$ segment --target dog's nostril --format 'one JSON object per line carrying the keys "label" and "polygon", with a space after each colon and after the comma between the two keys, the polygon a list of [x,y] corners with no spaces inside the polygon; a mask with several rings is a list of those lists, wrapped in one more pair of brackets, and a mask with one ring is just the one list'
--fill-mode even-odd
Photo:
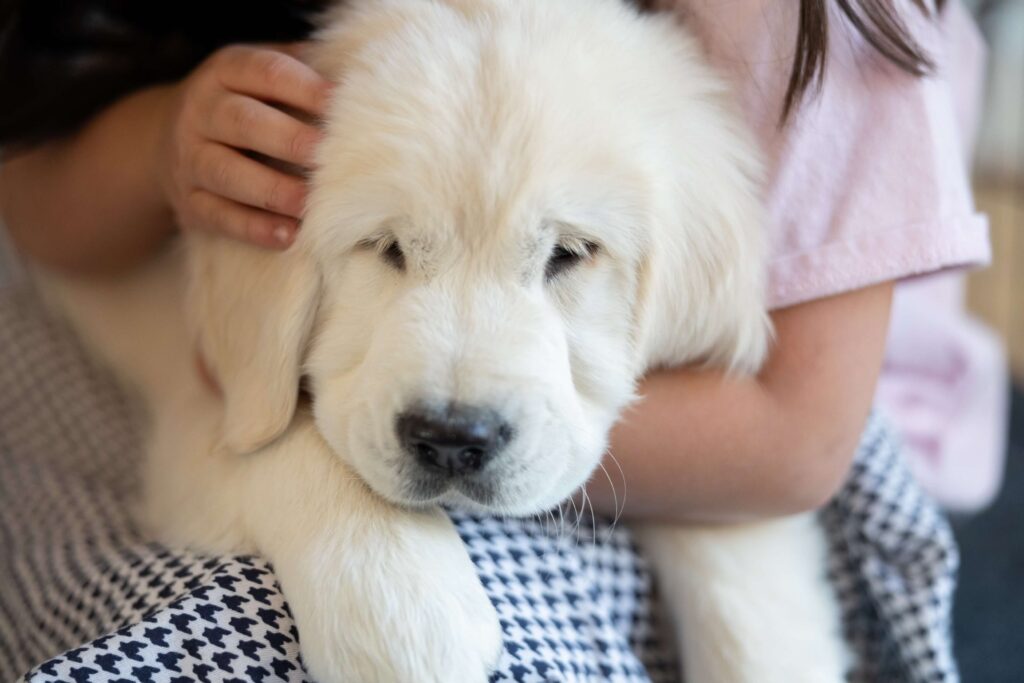
{"label": "dog's nostril", "polygon": [[426,408],[411,410],[400,415],[396,423],[397,436],[404,449],[416,458],[422,466],[454,476],[471,474],[480,471],[505,445],[511,437],[511,428],[493,411],[471,406],[450,406],[444,409],[434,409]]}
{"label": "dog's nostril", "polygon": [[426,443],[417,443],[415,447],[417,452],[416,454],[419,460],[436,460],[438,456],[437,451]]}
{"label": "dog's nostril", "polygon": [[474,469],[479,469],[483,461],[484,453],[480,448],[466,448],[459,455],[460,461],[467,467]]}

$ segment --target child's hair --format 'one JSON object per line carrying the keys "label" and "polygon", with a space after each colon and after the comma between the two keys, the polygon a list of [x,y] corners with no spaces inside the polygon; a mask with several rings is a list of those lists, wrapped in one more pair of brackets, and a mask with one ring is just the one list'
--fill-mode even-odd
{"label": "child's hair", "polygon": [[[302,40],[312,31],[311,16],[327,4],[327,0],[204,0],[177,0],[173,2],[126,0],[0,0],[0,111],[0,146],[27,146],[70,133],[105,106],[129,92],[153,84],[180,79],[218,47],[235,42],[270,42]],[[797,41],[782,113],[784,122],[807,93],[821,84],[828,46],[830,3],[834,3],[843,16],[879,52],[902,69],[917,76],[928,72],[932,66],[928,57],[911,36],[891,0],[800,0]],[[632,0],[644,10],[650,10],[656,0]],[[912,0],[925,13],[927,0]]]}
{"label": "child's hair", "polygon": [[[934,69],[934,64],[910,33],[895,9],[892,0],[835,0],[835,4],[850,24],[883,56],[903,70],[916,76],[922,76]],[[799,23],[795,53],[781,115],[783,123],[809,89],[819,87],[823,79],[829,39],[829,0],[800,0]],[[927,0],[911,0],[923,12],[928,13]],[[937,9],[942,10],[945,0],[935,0]]]}

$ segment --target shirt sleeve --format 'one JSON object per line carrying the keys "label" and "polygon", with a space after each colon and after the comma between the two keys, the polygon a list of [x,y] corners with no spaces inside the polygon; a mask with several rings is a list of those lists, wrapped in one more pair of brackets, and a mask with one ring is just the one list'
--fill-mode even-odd
{"label": "shirt sleeve", "polygon": [[766,223],[770,252],[768,292],[770,306],[778,308],[857,289],[877,283],[984,264],[990,258],[987,220],[976,212],[970,190],[967,160],[983,51],[980,38],[967,13],[955,0],[937,17],[928,18],[909,2],[897,3],[912,32],[937,65],[933,75],[917,79],[889,64],[837,14],[830,18],[830,45],[821,90],[812,91],[785,124],[779,121],[794,48],[798,4],[764,0],[734,0],[724,12],[721,0],[693,0],[674,4],[703,43],[710,58],[733,83],[741,109],[760,139],[767,162]]}

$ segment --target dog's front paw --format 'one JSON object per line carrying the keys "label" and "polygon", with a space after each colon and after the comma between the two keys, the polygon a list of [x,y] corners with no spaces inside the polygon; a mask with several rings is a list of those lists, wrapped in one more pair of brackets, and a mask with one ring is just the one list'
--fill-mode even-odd
{"label": "dog's front paw", "polygon": [[496,613],[451,522],[441,512],[417,513],[396,510],[387,523],[344,538],[333,539],[315,555],[306,557],[313,572],[306,581],[282,581],[299,629],[302,655],[308,670],[319,683],[485,683],[501,652],[501,632]]}

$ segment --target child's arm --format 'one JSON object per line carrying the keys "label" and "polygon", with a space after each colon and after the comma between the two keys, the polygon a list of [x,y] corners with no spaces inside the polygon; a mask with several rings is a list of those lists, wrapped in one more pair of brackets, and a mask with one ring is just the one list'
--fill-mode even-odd
{"label": "child's arm", "polygon": [[[612,454],[603,463],[615,485],[615,495],[604,473],[595,474],[587,490],[598,512],[613,514],[625,495],[625,516],[648,519],[730,521],[801,512],[821,506],[837,491],[847,473],[871,405],[883,357],[893,285],[887,283],[787,308],[773,314],[778,339],[765,367],[757,378],[724,379],[720,372],[685,369],[653,373],[641,384],[642,401],[627,412],[612,434]],[[615,460],[620,464],[626,479],[625,487]]]}
{"label": "child's arm", "polygon": [[124,98],[101,112],[71,137],[25,151],[14,150],[0,167],[0,210],[16,245],[34,258],[55,267],[91,274],[131,266],[152,252],[179,223],[186,227],[221,231],[271,248],[290,244],[305,198],[304,181],[251,159],[239,150],[250,150],[300,166],[310,166],[318,134],[315,129],[265,102],[272,100],[315,115],[322,111],[330,85],[284,49],[231,46],[216,52],[179,85],[150,88]]}
{"label": "child's arm", "polygon": [[15,154],[0,164],[0,209],[13,241],[21,250],[43,263],[67,270],[97,272],[121,268],[144,258],[174,230],[173,215],[159,188],[155,167],[159,123],[170,92],[166,87],[133,94],[98,115],[75,135]]}

